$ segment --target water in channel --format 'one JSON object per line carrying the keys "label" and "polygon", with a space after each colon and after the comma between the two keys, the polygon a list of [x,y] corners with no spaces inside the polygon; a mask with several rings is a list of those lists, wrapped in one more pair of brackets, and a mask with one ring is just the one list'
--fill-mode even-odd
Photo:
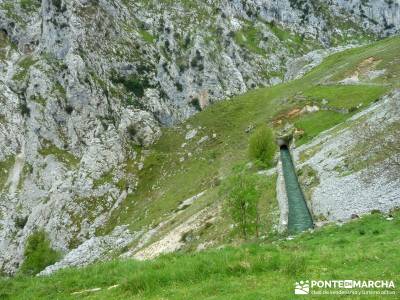
{"label": "water in channel", "polygon": [[282,146],[280,149],[280,153],[281,157],[283,173],[284,177],[286,190],[288,201],[288,232],[291,234],[297,233],[308,229],[313,227],[313,221],[305,200],[304,195],[300,186],[298,180],[290,152],[287,146]]}

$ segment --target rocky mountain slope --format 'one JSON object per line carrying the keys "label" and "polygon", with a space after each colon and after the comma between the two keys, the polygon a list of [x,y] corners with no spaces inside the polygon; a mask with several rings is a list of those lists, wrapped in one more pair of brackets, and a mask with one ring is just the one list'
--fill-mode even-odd
{"label": "rocky mountain slope", "polygon": [[[148,149],[161,135],[161,126],[175,124],[206,108],[209,104],[258,87],[278,84],[286,79],[295,78],[305,65],[319,60],[324,49],[344,45],[364,43],[400,31],[399,5],[398,1],[268,1],[187,1],[27,0],[14,1],[2,0],[0,5],[0,269],[7,274],[14,274],[22,261],[26,239],[37,229],[43,228],[47,233],[53,247],[66,254],[80,245],[87,247],[92,244],[117,244],[124,248],[127,242],[142,235],[141,244],[149,243],[163,226],[152,221],[134,221],[136,214],[115,221],[124,209],[129,214],[133,208],[132,197],[144,196],[139,190],[158,188],[146,174],[156,161]],[[200,133],[204,139],[198,143],[218,141],[219,135],[213,135],[214,128],[197,128],[190,128],[189,140]],[[318,48],[322,50],[302,59],[294,59]],[[123,225],[135,224],[132,232],[116,225]],[[194,195],[187,191],[187,199]],[[112,233],[102,238],[101,233]],[[185,199],[175,199],[175,204]]]}
{"label": "rocky mountain slope", "polygon": [[396,207],[400,207],[400,176],[399,178],[400,141],[397,136],[400,132],[400,91],[397,89],[383,98],[380,102],[352,117],[348,122],[325,133],[311,143],[302,146],[296,149],[299,172],[307,180],[303,184],[310,200],[313,213],[316,219],[342,221],[350,219],[374,210],[387,212]]}

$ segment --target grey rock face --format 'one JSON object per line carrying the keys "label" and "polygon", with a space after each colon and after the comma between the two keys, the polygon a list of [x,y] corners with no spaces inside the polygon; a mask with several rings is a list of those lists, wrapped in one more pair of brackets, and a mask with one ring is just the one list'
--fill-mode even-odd
{"label": "grey rock face", "polygon": [[[21,1],[1,0],[0,8],[0,270],[8,274],[15,273],[23,259],[25,241],[36,229],[45,228],[54,247],[66,254],[88,240],[96,240],[96,230],[103,227],[112,213],[137,186],[137,171],[144,167],[132,145],[147,147],[160,137],[160,124],[169,125],[181,121],[215,101],[246,91],[257,86],[276,84],[284,80],[287,59],[304,55],[315,47],[326,48],[337,44],[338,38],[349,43],[357,43],[358,36],[391,34],[399,30],[399,5],[380,1],[332,1],[332,5],[315,5],[316,1],[305,1],[299,6],[296,1],[222,1],[215,2],[194,1],[190,7],[184,0],[165,5],[162,1],[52,0],[34,1],[30,4]],[[354,23],[351,29],[340,25],[342,21]],[[284,38],[279,34],[283,30],[289,32],[290,38]]]}
{"label": "grey rock face", "polygon": [[126,109],[121,117],[121,121],[119,127],[120,134],[124,136],[128,140],[132,140],[138,145],[147,147],[149,146],[160,137],[161,133],[160,129],[156,121],[151,114],[145,111],[137,110]]}
{"label": "grey rock face", "polygon": [[38,274],[39,276],[44,275],[48,275],[58,270],[68,267],[82,267],[94,262],[109,259],[120,251],[136,238],[136,236],[130,233],[129,230],[121,226],[117,226],[109,236],[94,237],[84,242],[77,248],[68,253],[61,261],[48,267]]}

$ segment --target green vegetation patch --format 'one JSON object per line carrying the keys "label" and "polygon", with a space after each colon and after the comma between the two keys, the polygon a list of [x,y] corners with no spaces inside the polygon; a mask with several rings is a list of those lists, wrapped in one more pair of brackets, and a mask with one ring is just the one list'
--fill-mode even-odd
{"label": "green vegetation patch", "polygon": [[27,11],[32,12],[30,11],[35,11],[40,8],[41,2],[42,1],[36,0],[20,0],[20,2],[21,8]]}
{"label": "green vegetation patch", "polygon": [[[306,102],[311,102],[320,106],[325,110],[309,114],[305,114],[297,118],[294,123],[297,128],[304,131],[297,142],[298,145],[304,144],[316,136],[322,131],[330,128],[344,121],[356,112],[374,102],[378,101],[380,97],[390,90],[388,86],[370,85],[318,85],[305,90],[304,95],[307,99]],[[327,104],[322,104],[323,99],[327,101]]]}
{"label": "green vegetation patch", "polygon": [[35,95],[31,97],[31,101],[36,102],[36,103],[41,105],[42,106],[46,106],[46,102],[47,102],[45,98],[40,95]]}
{"label": "green vegetation patch", "polygon": [[1,191],[6,183],[11,169],[14,165],[15,161],[15,156],[7,156],[5,160],[1,161],[0,162],[0,191]]}
{"label": "green vegetation patch", "polygon": [[280,41],[280,42],[285,43],[291,53],[304,53],[312,49],[314,50],[322,47],[314,40],[310,38],[305,37],[304,35],[300,35],[289,30],[273,22],[266,24],[272,32]]}
{"label": "green vegetation patch", "polygon": [[63,85],[58,81],[57,80],[54,84],[54,85],[52,90],[58,94],[60,96],[65,99],[66,97],[66,91]]}
{"label": "green vegetation patch", "polygon": [[114,84],[122,84],[125,88],[127,91],[132,93],[139,98],[144,96],[144,92],[146,88],[150,87],[150,85],[149,81],[145,78],[141,76],[135,75],[121,76],[115,73],[114,72],[111,79]]}
{"label": "green vegetation patch", "polygon": [[60,253],[52,249],[46,233],[42,229],[31,234],[27,240],[24,253],[24,261],[19,270],[20,274],[29,275],[34,275],[38,273],[48,266],[53,264],[59,260],[61,256]]}
{"label": "green vegetation patch", "polygon": [[26,76],[31,66],[32,66],[38,61],[31,56],[28,56],[22,59],[18,62],[19,70],[13,77],[13,80],[18,81],[22,81]]}
{"label": "green vegetation patch", "polygon": [[250,159],[254,161],[256,165],[263,168],[267,168],[273,166],[273,159],[277,149],[275,138],[272,130],[265,125],[260,126],[252,135],[249,140],[249,155]]}
{"label": "green vegetation patch", "polygon": [[113,170],[107,172],[93,182],[93,187],[96,188],[105,184],[113,183]]}
{"label": "green vegetation patch", "polygon": [[0,9],[4,11],[7,18],[12,20],[18,24],[25,28],[26,26],[26,22],[18,13],[17,15],[18,10],[15,6],[16,2],[15,0],[5,0],[0,3]]}
{"label": "green vegetation patch", "polygon": [[149,43],[154,43],[154,42],[156,39],[152,34],[145,30],[140,30],[139,32],[144,41],[148,42]]}
{"label": "green vegetation patch", "polygon": [[72,167],[76,167],[79,163],[80,162],[79,158],[75,157],[74,155],[67,151],[59,148],[53,144],[49,143],[51,142],[46,142],[46,146],[43,148],[39,150],[39,154],[43,156],[47,156],[51,155],[55,157],[58,161],[62,162],[68,166]]}
{"label": "green vegetation patch", "polygon": [[249,50],[254,53],[265,56],[266,54],[265,50],[259,48],[259,43],[261,42],[262,38],[261,34],[258,30],[254,25],[255,24],[248,23],[240,30],[236,32],[234,37],[235,41],[239,46],[247,48]]}
{"label": "green vegetation patch", "polygon": [[334,126],[346,120],[348,117],[347,115],[331,111],[318,111],[318,112],[306,115],[302,117],[294,123],[296,128],[303,130],[304,132],[296,142],[297,146],[307,143],[315,137],[321,132]]}
{"label": "green vegetation patch", "polygon": [[[399,37],[392,37],[363,47],[355,48],[332,55],[325,60],[325,65],[335,65],[328,77],[330,81],[339,81],[350,76],[355,73],[365,60],[369,59],[372,57],[380,63],[374,68],[377,70],[386,69],[385,77],[383,76],[371,81],[382,84],[387,84],[398,87],[400,83],[398,76],[400,75],[399,58],[397,54],[400,50]],[[318,67],[313,70],[319,69]]]}
{"label": "green vegetation patch", "polygon": [[0,61],[3,60],[7,59],[8,56],[10,56],[10,47],[11,49],[15,48],[15,44],[13,44],[10,40],[10,39],[6,33],[2,31],[0,31]]}
{"label": "green vegetation patch", "polygon": [[316,86],[312,88],[305,91],[304,95],[310,98],[319,102],[324,99],[328,101],[327,106],[338,108],[343,108],[352,110],[356,109],[358,105],[366,106],[372,102],[377,101],[384,93],[388,91],[388,86],[370,85],[328,85],[326,86]]}
{"label": "green vegetation patch", "polygon": [[6,35],[4,31],[0,31],[0,47],[1,49],[7,47],[9,44],[9,39],[7,35]]}
{"label": "green vegetation patch", "polygon": [[[293,297],[295,282],[301,279],[310,278],[322,280],[353,278],[360,280],[371,280],[371,278],[383,278],[397,282],[400,278],[398,272],[400,265],[400,254],[397,250],[400,232],[400,215],[396,211],[389,222],[384,215],[378,214],[369,215],[341,226],[327,226],[312,233],[305,233],[290,241],[278,240],[274,243],[246,244],[240,247],[228,247],[190,254],[177,254],[167,255],[150,261],[120,260],[97,264],[85,268],[62,270],[49,277],[19,277],[12,279],[1,279],[0,284],[0,294],[3,298],[22,299],[69,299],[73,292],[96,288],[102,288],[98,291],[81,295],[96,299],[255,299],[289,299]],[[114,285],[119,285],[111,290],[107,288]]]}

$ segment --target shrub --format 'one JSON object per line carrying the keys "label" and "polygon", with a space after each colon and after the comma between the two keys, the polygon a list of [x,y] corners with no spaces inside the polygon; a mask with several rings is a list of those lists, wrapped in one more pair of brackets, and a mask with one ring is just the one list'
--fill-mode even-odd
{"label": "shrub", "polygon": [[187,35],[184,40],[184,49],[187,49],[190,44],[191,40],[190,35]]}
{"label": "shrub", "polygon": [[137,132],[137,130],[135,125],[130,125],[127,127],[127,131],[130,137],[133,138],[136,136]]}
{"label": "shrub", "polygon": [[227,209],[235,223],[237,229],[244,238],[247,238],[255,234],[258,236],[259,223],[258,204],[261,194],[258,184],[258,179],[257,175],[251,174],[247,168],[242,166],[236,166],[233,170],[233,174],[229,177],[227,179],[221,187],[220,193],[225,194],[227,202]]}
{"label": "shrub", "polygon": [[65,110],[69,115],[72,114],[73,110],[74,110],[73,106],[69,105],[68,104],[65,108]]}
{"label": "shrub", "polygon": [[143,97],[144,96],[144,92],[146,88],[150,87],[150,83],[148,82],[147,78],[139,78],[139,76],[134,75],[124,76],[126,77],[120,76],[114,73],[111,79],[114,84],[122,84],[125,88],[127,91],[132,93],[139,98]]}
{"label": "shrub", "polygon": [[52,0],[52,3],[55,8],[59,11],[61,11],[62,7],[62,0]]}
{"label": "shrub", "polygon": [[18,216],[15,220],[15,224],[17,228],[23,229],[25,226],[27,222],[28,218],[28,216],[22,217],[23,216]]}
{"label": "shrub", "polygon": [[196,97],[197,98],[193,98],[190,102],[190,103],[197,111],[201,111],[202,109],[201,110],[200,100]]}
{"label": "shrub", "polygon": [[25,259],[20,269],[20,273],[28,275],[34,275],[38,273],[48,266],[53,264],[58,261],[60,257],[60,253],[51,248],[50,243],[44,230],[40,230],[31,234],[28,239],[26,244],[24,253]]}
{"label": "shrub", "polygon": [[204,67],[202,63],[203,58],[199,50],[196,50],[196,54],[194,58],[192,59],[191,63],[191,67],[196,68],[196,67],[200,68],[200,70],[204,69]]}
{"label": "shrub", "polygon": [[250,138],[249,143],[249,156],[251,160],[255,162],[258,167],[264,168],[271,167],[273,163],[273,159],[276,151],[277,145],[276,147],[273,131],[269,128],[265,126],[262,126],[255,131]]}
{"label": "shrub", "polygon": [[180,62],[178,65],[179,72],[182,73],[184,72],[187,68],[186,64],[184,62]]}
{"label": "shrub", "polygon": [[30,109],[25,102],[23,104],[22,102],[19,106],[20,111],[22,116],[28,116],[29,118],[30,114]]}
{"label": "shrub", "polygon": [[181,92],[183,91],[183,86],[180,82],[176,82],[176,86],[178,91]]}
{"label": "shrub", "polygon": [[124,85],[128,91],[132,92],[138,97],[143,97],[144,95],[144,91],[149,85],[147,80],[145,79],[142,80],[135,77],[130,77],[123,81],[123,83]]}

